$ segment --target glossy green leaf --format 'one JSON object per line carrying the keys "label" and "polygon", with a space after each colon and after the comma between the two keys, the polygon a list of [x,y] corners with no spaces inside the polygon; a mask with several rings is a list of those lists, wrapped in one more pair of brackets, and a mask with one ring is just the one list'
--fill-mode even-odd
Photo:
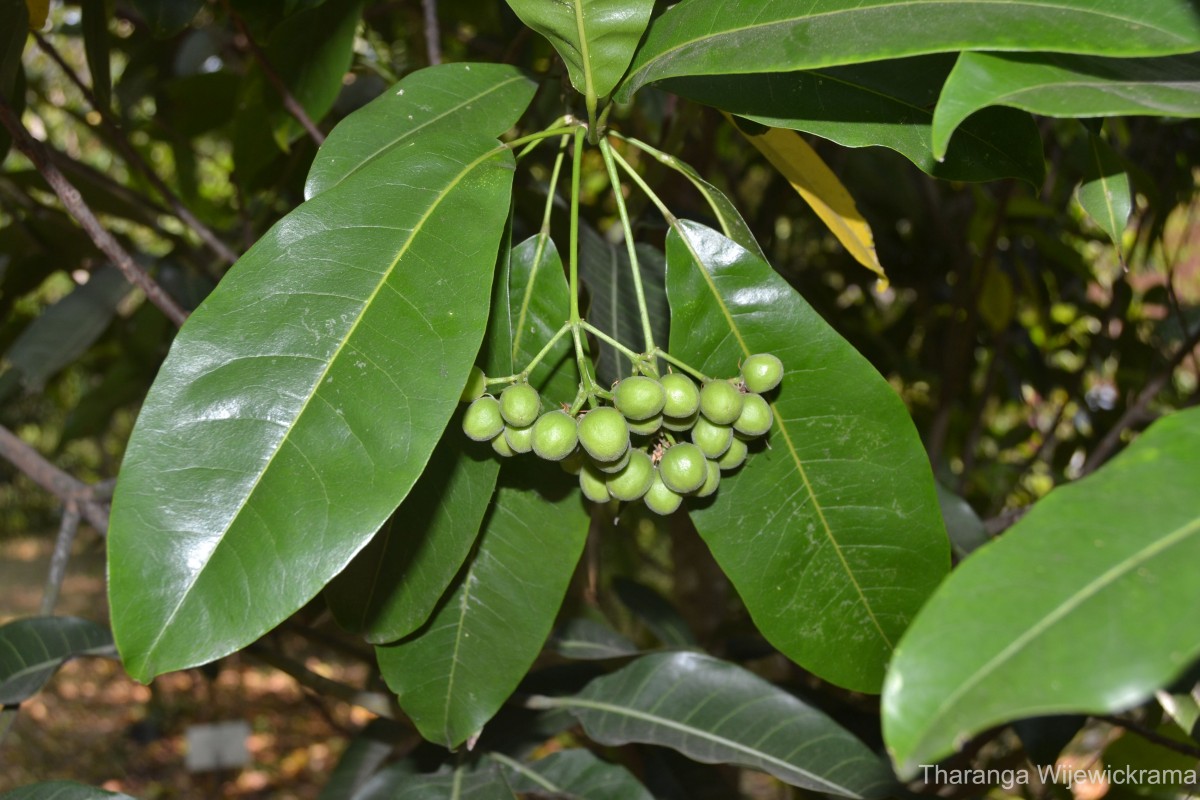
{"label": "glossy green leaf", "polygon": [[112,267],[106,267],[92,274],[89,280],[46,309],[23,331],[5,355],[5,360],[20,373],[22,384],[29,390],[40,390],[50,378],[80,357],[107,329],[119,304],[132,289],[120,271]]}
{"label": "glossy green leaf", "polygon": [[[611,243],[589,226],[580,224],[580,276],[589,293],[590,300],[586,314],[587,320],[604,332],[636,351],[643,351],[645,347],[642,325],[626,245]],[[646,243],[638,243],[636,247],[644,293],[651,322],[651,330],[657,345],[665,341],[669,327],[669,310],[664,286],[665,264],[662,253]],[[630,360],[605,342],[598,342],[596,371],[599,382],[606,386],[630,373]]]}
{"label": "glossy green leaf", "polygon": [[1200,49],[1200,20],[1189,0],[1074,0],[960,0],[950,3],[921,0],[833,0],[816,4],[775,0],[731,5],[723,0],[684,0],[654,20],[616,96],[623,101],[644,84],[674,76],[782,72],[940,52],[981,49],[1066,52],[1125,57],[1178,54]]}
{"label": "glossy green leaf", "polygon": [[25,786],[0,794],[0,800],[137,800],[128,794],[112,792],[72,781],[50,781]]}
{"label": "glossy green leaf", "polygon": [[115,652],[110,632],[93,622],[73,617],[62,616],[20,619],[0,626],[0,706],[16,705],[39,691],[65,661],[80,656],[114,656]]}
{"label": "glossy green leaf", "polygon": [[479,133],[498,137],[514,126],[532,98],[537,85],[520,70],[508,65],[483,63],[473,64],[454,63],[425,68],[412,73],[336,126],[318,152],[307,177],[305,196],[309,198],[337,184],[383,155],[421,136],[437,137],[457,134],[462,116],[468,113],[480,123]]}
{"label": "glossy green leaf", "polygon": [[[964,561],[926,604],[897,648],[883,695],[885,741],[899,772],[905,777],[951,752],[973,734],[1008,720],[1037,714],[1114,712],[1134,706],[1181,673],[1200,653],[1200,638],[1190,614],[1163,613],[1163,609],[1200,608],[1200,588],[1193,570],[1200,557],[1200,513],[1194,488],[1200,484],[1200,408],[1163,418],[1102,469],[1084,479],[1055,489],[1005,534]],[[1149,502],[1133,503],[1130,498],[1150,498]]]}
{"label": "glossy green leaf", "polygon": [[204,4],[204,0],[133,0],[133,5],[143,17],[156,37],[163,38],[175,35],[188,26],[199,10]]}
{"label": "glossy green leaf", "polygon": [[91,78],[91,89],[101,110],[108,110],[111,105],[111,76],[108,25],[109,15],[106,8],[106,0],[81,0],[81,21],[85,50],[85,56]]}
{"label": "glossy green leaf", "polygon": [[[512,331],[511,345],[513,371],[520,371],[538,354],[567,320],[570,312],[570,295],[562,260],[550,236],[538,234],[513,247],[509,279]],[[541,392],[546,408],[556,408],[560,402],[571,403],[576,395],[580,381],[571,338],[565,335],[551,349],[530,375],[530,383]]]}
{"label": "glossy green leaf", "polygon": [[406,767],[386,771],[370,782],[353,800],[517,800],[516,796],[496,767],[472,771],[461,768],[451,773],[445,772],[434,774],[416,774]]}
{"label": "glossy green leaf", "polygon": [[654,4],[653,0],[563,0],[559,3],[542,0],[508,0],[508,4],[524,23],[548,39],[565,62],[573,87],[588,99],[589,107],[594,106],[597,99],[607,97],[624,74],[646,28]]}
{"label": "glossy green leaf", "polygon": [[603,761],[587,749],[570,749],[556,752],[531,763],[520,763],[504,757],[495,757],[513,790],[534,797],[567,797],[579,800],[654,800],[653,795],[624,767]]}
{"label": "glossy green leaf", "polygon": [[568,710],[580,720],[588,736],[602,744],[616,746],[634,742],[670,747],[702,763],[729,763],[762,770],[794,786],[847,797],[872,797],[881,795],[892,784],[890,771],[872,751],[825,714],[741,667],[698,653],[669,653],[644,656],[613,674],[592,681],[580,694],[571,697],[539,698],[539,703]]}
{"label": "glossy green leaf", "polygon": [[963,498],[946,488],[940,482],[936,484],[937,496],[948,536],[955,554],[960,557],[965,557],[988,541],[988,537],[984,525],[972,507]]}
{"label": "glossy green leaf", "polygon": [[674,78],[661,83],[662,88],[768,126],[789,128],[810,133],[849,147],[882,146],[899,152],[928,174],[947,180],[980,181],[1016,176],[1040,187],[1044,170],[1041,136],[1027,113],[1000,108],[970,120],[943,162],[935,159],[932,147],[933,108],[940,90],[956,59],[950,53],[896,60],[799,72]]}
{"label": "glossy green leaf", "polygon": [[962,53],[946,82],[933,117],[933,147],[936,157],[942,157],[953,134],[964,120],[987,106],[1004,105],[1051,117],[1092,117],[1128,115],[1200,117],[1200,53],[1162,58],[1109,58],[1049,53]]}
{"label": "glossy green leaf", "polygon": [[574,618],[567,621],[555,631],[551,638],[550,646],[561,655],[567,658],[577,660],[592,660],[624,657],[637,654],[639,650],[632,641],[606,625],[588,618]]}
{"label": "glossy green leaf", "polygon": [[1128,174],[1122,160],[1101,137],[1090,132],[1085,135],[1086,166],[1083,178],[1075,193],[1076,200],[1092,220],[1104,231],[1120,251],[1122,244],[1122,237],[1132,210],[1132,196]]}
{"label": "glossy green leaf", "polygon": [[391,756],[405,731],[391,720],[379,718],[373,720],[349,742],[321,791],[318,800],[352,800],[359,796],[358,792]]}
{"label": "glossy green leaf", "polygon": [[773,352],[785,365],[785,377],[772,402],[775,418],[767,449],[752,453],[741,470],[725,476],[713,500],[692,506],[694,524],[741,595],[759,630],[790,659],[829,681],[858,691],[878,692],[893,647],[913,615],[949,569],[948,550],[928,461],[905,407],[890,385],[766,264],[720,234],[684,220],[668,234],[668,291],[672,309],[671,352],[711,376],[736,375],[739,362],[752,353]]}
{"label": "glossy green leaf", "polygon": [[696,646],[696,640],[686,622],[675,607],[665,598],[656,591],[645,585],[625,578],[617,577],[613,582],[613,590],[618,598],[650,631],[658,640],[668,647],[687,648]]}
{"label": "glossy green leaf", "polygon": [[140,679],[214,659],[252,641],[310,599],[367,543],[416,482],[457,403],[461,386],[482,340],[498,244],[507,214],[513,167],[512,155],[465,117],[459,135],[439,140],[437,147],[398,149],[284,217],[241,259],[183,327],[147,399],[130,442],[116,492],[109,540],[110,592],[115,635],[129,672]]}
{"label": "glossy green leaf", "polygon": [[475,553],[427,624],[410,639],[376,649],[381,673],[424,738],[454,749],[479,732],[516,688],[546,640],[585,541],[589,517],[575,489],[550,500],[533,488],[569,485],[556,465],[543,465],[543,470],[526,470],[522,464],[521,474],[529,480],[521,485],[506,485],[503,476]]}

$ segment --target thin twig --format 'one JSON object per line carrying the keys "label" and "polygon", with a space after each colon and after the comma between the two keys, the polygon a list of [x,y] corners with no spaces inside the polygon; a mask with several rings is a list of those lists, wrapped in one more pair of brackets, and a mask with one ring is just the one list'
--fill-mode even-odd
{"label": "thin twig", "polygon": [[228,0],[221,0],[221,4],[230,17],[245,43],[245,47],[257,62],[267,80],[279,95],[285,108],[301,125],[313,141],[319,146],[324,142],[325,136],[285,84],[249,31],[243,19],[231,6]]}
{"label": "thin twig", "polygon": [[[41,487],[69,505],[74,503],[83,517],[102,536],[107,534],[108,516],[96,489],[80,481],[58,468],[5,427],[0,426],[0,456],[11,463]],[[112,491],[105,484],[104,493]]]}
{"label": "thin twig", "polygon": [[394,718],[389,699],[383,694],[366,691],[325,677],[310,670],[302,664],[260,643],[253,643],[246,648],[246,653],[264,663],[289,675],[304,687],[323,695],[327,695],[363,708],[381,717]]}
{"label": "thin twig", "polygon": [[1116,716],[1106,715],[1093,715],[1094,719],[1106,722],[1122,728],[1143,738],[1148,741],[1194,759],[1200,759],[1200,747],[1176,740],[1161,734],[1137,722]]}
{"label": "thin twig", "polygon": [[68,211],[82,227],[96,246],[122,273],[129,282],[143,291],[149,301],[157,307],[177,326],[182,326],[188,314],[142,269],[135,263],[132,257],[102,225],[77,190],[48,157],[43,146],[31,136],[14,113],[6,98],[0,95],[0,122],[9,130],[14,144],[33,164],[53,190]]}
{"label": "thin twig", "polygon": [[81,517],[78,505],[73,501],[68,501],[64,509],[52,556],[47,580],[40,607],[41,614],[45,616],[52,615],[57,602],[62,585],[64,581],[72,547],[76,537]]}
{"label": "thin twig", "polygon": [[214,254],[228,264],[233,264],[238,258],[237,254],[206,225],[193,214],[142,157],[129,141],[121,127],[113,117],[110,109],[98,103],[93,92],[65,60],[57,49],[39,33],[34,32],[35,39],[39,46],[59,67],[68,78],[80,91],[92,109],[99,113],[102,127],[110,134],[111,140],[126,162],[145,177],[182,222],[188,225]]}
{"label": "thin twig", "polygon": [[442,55],[440,43],[440,30],[437,13],[437,0],[422,0],[422,5],[424,17],[424,32],[427,48],[427,57],[430,65],[438,65],[442,63]]}

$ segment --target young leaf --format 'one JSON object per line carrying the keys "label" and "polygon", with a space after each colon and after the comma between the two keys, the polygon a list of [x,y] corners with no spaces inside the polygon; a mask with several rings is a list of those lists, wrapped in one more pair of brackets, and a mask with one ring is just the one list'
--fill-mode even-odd
{"label": "young leaf", "polygon": [[626,71],[649,20],[654,0],[567,0],[552,2],[541,0],[508,0],[509,5],[523,22],[547,38],[565,62],[573,87],[587,98],[589,109],[594,109],[597,99],[608,96]]}
{"label": "young leaf", "polygon": [[383,155],[419,136],[437,137],[456,134],[465,113],[480,121],[478,133],[498,137],[515,125],[533,97],[537,85],[519,69],[507,65],[486,63],[468,64],[455,63],[429,67],[410,74],[365,106],[339,123],[328,136],[313,162],[305,186],[306,199],[334,186]]}
{"label": "young leaf", "polygon": [[834,235],[859,263],[878,274],[882,278],[887,278],[876,254],[873,235],[869,225],[858,211],[853,198],[838,178],[803,139],[792,131],[772,128],[757,134],[750,134],[738,129],[788,181],[797,192],[813,209]]}
{"label": "young leaf", "polygon": [[1122,57],[1179,54],[1200,49],[1200,22],[1189,0],[1081,0],[1010,2],[1006,0],[957,0],[951,3],[926,3],[913,0],[829,0],[815,5],[776,0],[731,5],[724,0],[683,0],[654,20],[616,96],[623,103],[642,85],[673,76],[782,72],[940,52],[987,49],[1067,52]]}
{"label": "young leaf", "polygon": [[[1200,653],[1200,640],[1192,616],[1163,610],[1200,608],[1200,588],[1193,570],[1200,557],[1200,516],[1194,488],[1200,484],[1200,409],[1176,412],[1156,423],[1114,460],[1088,478],[1055,489],[1005,534],[964,561],[926,604],[896,649],[883,694],[883,729],[889,752],[902,778],[950,753],[971,735],[1000,723],[1030,715],[1116,712],[1136,705],[1182,672]],[[1130,503],[1138,498],[1154,498],[1152,503]]]}
{"label": "young leaf", "polygon": [[1099,135],[1088,132],[1085,136],[1087,156],[1084,178],[1076,190],[1075,196],[1080,205],[1092,220],[1107,234],[1118,250],[1122,250],[1122,239],[1132,208],[1132,198],[1129,179],[1125,166],[1120,158]]}
{"label": "young leaf", "polygon": [[589,517],[574,489],[552,500],[533,489],[534,485],[544,487],[562,474],[551,464],[520,487],[501,484],[481,533],[476,552],[425,627],[404,642],[375,648],[381,673],[424,738],[453,750],[482,729],[518,685],[545,642],[586,539]]}
{"label": "young leaf", "polygon": [[109,17],[105,0],[81,0],[82,27],[86,60],[91,77],[91,87],[100,111],[106,111],[111,107],[111,82],[110,53],[107,22]]}
{"label": "young leaf", "polygon": [[545,796],[579,798],[586,800],[655,800],[648,790],[624,767],[604,761],[586,749],[570,749],[556,752],[531,763],[521,763],[497,754],[492,754],[492,759],[498,762],[510,785],[514,791],[536,797]]}
{"label": "young leaf", "polygon": [[932,112],[942,86],[956,59],[949,53],[903,59],[798,72],[673,78],[660,83],[661,88],[767,126],[807,132],[849,147],[881,146],[897,151],[930,175],[947,180],[982,181],[1015,176],[1040,187],[1044,170],[1042,140],[1030,115],[1007,108],[970,120],[943,162],[935,159],[931,145]]}
{"label": "young leaf", "polygon": [[0,626],[0,706],[16,705],[39,691],[66,660],[81,656],[114,656],[115,652],[109,631],[92,622],[74,617],[63,616],[20,619]]}
{"label": "young leaf", "polygon": [[292,211],[244,256],[184,326],[152,388],[131,439],[114,499],[109,555],[114,632],[128,671],[139,679],[209,661],[249,643],[315,595],[375,533],[415,483],[458,401],[461,386],[482,340],[497,250],[509,203],[513,156],[465,117],[458,136],[439,139],[436,146],[393,150],[339,185]]}
{"label": "young leaf", "polygon": [[866,746],[824,714],[743,668],[700,653],[678,653],[646,655],[613,674],[593,680],[579,695],[538,699],[546,707],[565,708],[578,718],[588,736],[604,745],[616,746],[637,742],[673,748],[702,763],[730,763],[766,772],[794,786],[846,797],[873,797],[882,795],[893,784],[889,770]]}
{"label": "young leaf", "polygon": [[1049,53],[962,53],[946,81],[932,119],[933,153],[940,160],[946,153],[951,137],[962,122],[979,110],[992,105],[1010,106],[1043,115],[1063,117],[1092,117],[1126,115],[1200,117],[1200,54],[1140,59],[1105,58]]}
{"label": "young leaf", "polygon": [[[510,264],[509,291],[512,327],[511,345],[513,370],[521,370],[552,338],[569,315],[570,307],[569,289],[561,259],[553,241],[548,235],[537,234],[514,247]],[[556,407],[559,402],[570,403],[575,397],[580,380],[571,339],[565,335],[550,350],[531,374],[529,381],[544,396],[547,406]]]}
{"label": "young leaf", "polygon": [[72,781],[51,781],[38,783],[11,790],[0,795],[0,800],[137,800],[123,793],[112,792]]}
{"label": "young leaf", "polygon": [[767,449],[753,453],[739,471],[724,476],[713,501],[692,508],[692,519],[768,641],[802,666],[838,685],[864,692],[878,692],[893,646],[914,614],[948,570],[949,555],[928,460],[903,403],[888,383],[765,263],[719,234],[693,222],[681,221],[668,235],[668,292],[672,308],[671,353],[710,375],[727,377],[751,353],[773,353],[783,361],[786,375],[772,402],[775,417]]}

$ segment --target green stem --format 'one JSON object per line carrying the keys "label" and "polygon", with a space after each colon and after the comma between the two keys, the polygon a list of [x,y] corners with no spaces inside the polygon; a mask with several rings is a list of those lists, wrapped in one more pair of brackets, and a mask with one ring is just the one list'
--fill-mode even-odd
{"label": "green stem", "polygon": [[532,371],[549,353],[553,347],[571,328],[570,322],[563,325],[531,360],[521,372],[512,375],[496,378],[490,378],[485,381],[485,385],[489,385],[505,383],[510,383],[527,380]]}
{"label": "green stem", "polygon": [[536,143],[551,137],[567,134],[570,134],[576,131],[584,131],[585,129],[577,125],[569,125],[550,128],[539,132],[522,136],[500,145],[502,149],[514,150],[524,145],[532,142]]}
{"label": "green stem", "polygon": [[595,397],[604,394],[596,383],[584,352],[580,331],[582,323],[579,308],[579,203],[583,147],[586,130],[581,127],[574,129],[574,145],[572,173],[569,249],[569,276],[570,314],[568,323],[570,327],[583,390],[586,391],[589,404],[595,406]]}
{"label": "green stem", "polygon": [[618,151],[611,150],[612,156],[630,178],[646,195],[656,206],[669,224],[674,227],[678,221],[658,196],[644,181]]}
{"label": "green stem", "polygon": [[671,355],[666,351],[661,348],[656,348],[653,355],[663,358],[669,363],[687,372],[702,382],[707,382],[713,379],[680,360]]}
{"label": "green stem", "polygon": [[582,321],[581,326],[601,340],[609,344],[630,358],[635,364],[643,358],[642,354],[637,353],[620,342],[586,321]]}
{"label": "green stem", "polygon": [[[519,161],[546,139],[540,138],[536,140],[529,142],[515,158]],[[565,115],[554,120],[546,130],[561,127],[572,122],[571,115]]]}
{"label": "green stem", "polygon": [[642,283],[632,227],[625,202],[611,146],[606,138],[601,138],[599,145],[606,167],[622,226],[643,332],[645,353],[652,352],[655,348],[648,310]]}
{"label": "green stem", "polygon": [[555,192],[567,146],[570,140],[570,136],[564,135],[560,141],[560,148],[555,160],[548,188],[548,195],[542,219],[541,230],[542,234],[548,234],[550,229],[550,222]]}
{"label": "green stem", "polygon": [[712,193],[712,187],[704,184],[692,167],[671,155],[635,138],[625,136],[615,131],[611,131],[609,135],[643,151],[664,165],[684,176],[702,195],[712,211],[716,219],[720,221],[723,233],[731,239],[730,232],[724,211],[720,207]]}

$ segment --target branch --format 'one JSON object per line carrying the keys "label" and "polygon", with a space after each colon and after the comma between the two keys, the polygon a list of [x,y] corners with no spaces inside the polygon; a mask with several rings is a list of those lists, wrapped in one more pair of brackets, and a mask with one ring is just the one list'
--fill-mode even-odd
{"label": "branch", "polygon": [[174,212],[176,216],[192,229],[216,256],[231,266],[237,259],[238,255],[208,227],[191,212],[147,163],[130,143],[123,130],[112,117],[111,110],[98,103],[92,90],[86,86],[56,48],[37,31],[32,34],[42,50],[49,56],[80,91],[92,109],[100,114],[102,128],[109,133],[113,143],[126,162],[144,176]]}
{"label": "branch", "polygon": [[363,690],[325,677],[310,670],[302,664],[258,642],[248,646],[244,652],[264,663],[281,671],[290,676],[303,686],[320,694],[331,696],[343,701],[363,708],[379,716],[390,718],[394,718],[389,699],[383,694]]}
{"label": "branch", "polygon": [[1134,721],[1111,715],[1093,715],[1093,718],[1120,727],[1141,737],[1150,742],[1194,759],[1200,759],[1200,748],[1171,738]]}
{"label": "branch", "polygon": [[46,617],[53,614],[65,576],[71,549],[77,534],[80,521],[80,512],[76,502],[68,501],[64,510],[51,561],[40,609],[40,613]]}
{"label": "branch", "polygon": [[440,43],[440,31],[437,14],[437,0],[422,0],[422,5],[424,17],[424,32],[427,49],[427,56],[430,65],[438,65],[442,63],[442,55]]}
{"label": "branch", "polygon": [[67,505],[77,504],[78,511],[99,534],[106,535],[108,527],[108,516],[102,504],[101,493],[109,491],[106,483],[91,487],[61,470],[5,427],[0,426],[0,456],[7,460],[42,488],[59,498]]}
{"label": "branch", "polygon": [[265,53],[258,45],[250,33],[243,19],[231,6],[228,0],[221,0],[221,4],[227,12],[245,43],[245,47],[258,63],[268,81],[279,95],[285,108],[301,125],[306,131],[311,139],[319,146],[325,141],[325,135],[317,126],[291,92],[270,63]]}
{"label": "branch", "polygon": [[96,246],[123,274],[129,282],[143,291],[149,301],[157,307],[177,326],[182,326],[188,314],[143,270],[135,263],[132,257],[102,225],[77,190],[47,156],[45,148],[31,136],[14,113],[6,98],[0,95],[0,122],[9,130],[14,144],[33,164],[54,191],[67,210],[83,228]]}

